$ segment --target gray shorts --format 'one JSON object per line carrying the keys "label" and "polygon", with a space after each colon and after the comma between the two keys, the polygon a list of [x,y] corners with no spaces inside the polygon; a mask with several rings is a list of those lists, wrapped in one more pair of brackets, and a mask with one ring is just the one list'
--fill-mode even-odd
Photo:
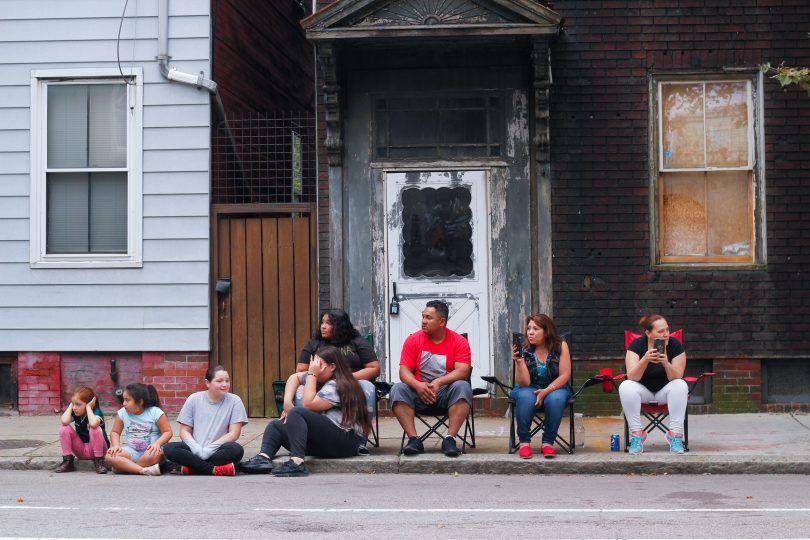
{"label": "gray shorts", "polygon": [[466,400],[468,405],[472,406],[472,390],[469,381],[460,380],[441,387],[437,396],[436,402],[432,404],[425,404],[420,398],[414,389],[404,383],[400,382],[395,383],[389,394],[389,403],[391,407],[397,402],[402,402],[416,411],[420,411],[430,407],[448,408],[460,400]]}

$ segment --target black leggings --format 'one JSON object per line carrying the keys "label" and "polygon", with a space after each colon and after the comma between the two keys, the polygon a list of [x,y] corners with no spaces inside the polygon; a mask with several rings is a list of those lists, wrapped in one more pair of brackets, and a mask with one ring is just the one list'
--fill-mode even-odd
{"label": "black leggings", "polygon": [[223,443],[208,459],[204,460],[191,452],[185,442],[176,442],[164,445],[163,450],[166,458],[175,463],[186,466],[198,474],[212,474],[214,466],[222,465],[230,463],[236,463],[240,461],[244,454],[244,449],[239,443],[233,442]]}
{"label": "black leggings", "polygon": [[306,455],[310,455],[322,458],[341,458],[355,456],[360,445],[364,443],[365,438],[357,435],[352,431],[344,431],[324,415],[301,407],[295,407],[287,413],[286,423],[278,420],[270,422],[267,426],[262,439],[261,452],[272,458],[282,446],[290,451],[291,456],[303,459]]}

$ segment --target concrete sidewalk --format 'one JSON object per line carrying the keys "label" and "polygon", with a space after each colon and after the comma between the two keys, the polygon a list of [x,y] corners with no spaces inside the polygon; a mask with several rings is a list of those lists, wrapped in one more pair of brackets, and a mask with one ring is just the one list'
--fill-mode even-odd
{"label": "concrete sidewalk", "polygon": [[[439,438],[434,437],[427,442],[425,454],[411,457],[398,455],[402,431],[394,418],[380,419],[381,448],[372,448],[369,456],[335,460],[307,459],[311,472],[366,473],[516,474],[520,473],[555,474],[810,474],[810,414],[759,414],[693,415],[689,418],[690,452],[683,455],[670,454],[662,432],[651,433],[642,455],[634,456],[609,450],[610,433],[623,434],[622,417],[584,417],[577,441],[578,447],[572,456],[559,450],[557,459],[546,460],[538,456],[539,437],[532,442],[536,457],[528,461],[506,453],[508,442],[508,418],[476,417],[477,447],[454,459],[441,455]],[[0,416],[0,469],[50,469],[62,461],[58,438],[59,418],[55,416]],[[241,442],[246,448],[246,458],[258,453],[263,431],[269,420],[253,418],[243,431]],[[91,462],[80,462],[79,470],[91,471]],[[567,434],[567,421],[560,429]],[[178,424],[171,422],[176,434]]]}

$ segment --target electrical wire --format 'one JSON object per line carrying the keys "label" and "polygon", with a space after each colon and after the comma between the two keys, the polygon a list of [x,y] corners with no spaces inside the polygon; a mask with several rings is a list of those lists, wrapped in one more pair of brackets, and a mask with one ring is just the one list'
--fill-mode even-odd
{"label": "electrical wire", "polygon": [[132,77],[128,77],[124,75],[121,65],[120,56],[120,45],[122,28],[125,15],[129,0],[125,0],[124,5],[120,19],[117,37],[116,48],[116,53],[117,63],[120,75],[122,80],[128,85],[133,85],[137,84],[132,80]]}

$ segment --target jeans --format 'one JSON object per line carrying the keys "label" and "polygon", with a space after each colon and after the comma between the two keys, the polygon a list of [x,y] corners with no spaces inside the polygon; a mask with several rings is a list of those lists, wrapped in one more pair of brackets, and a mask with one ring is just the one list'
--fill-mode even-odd
{"label": "jeans", "polygon": [[542,443],[553,445],[557,435],[564,411],[571,393],[567,386],[553,391],[544,398],[541,409],[535,407],[536,396],[535,392],[536,388],[530,387],[515,387],[511,393],[511,397],[515,402],[515,416],[519,441],[528,444],[531,440],[530,435],[534,414],[539,410],[544,412],[545,429],[543,430]]}

